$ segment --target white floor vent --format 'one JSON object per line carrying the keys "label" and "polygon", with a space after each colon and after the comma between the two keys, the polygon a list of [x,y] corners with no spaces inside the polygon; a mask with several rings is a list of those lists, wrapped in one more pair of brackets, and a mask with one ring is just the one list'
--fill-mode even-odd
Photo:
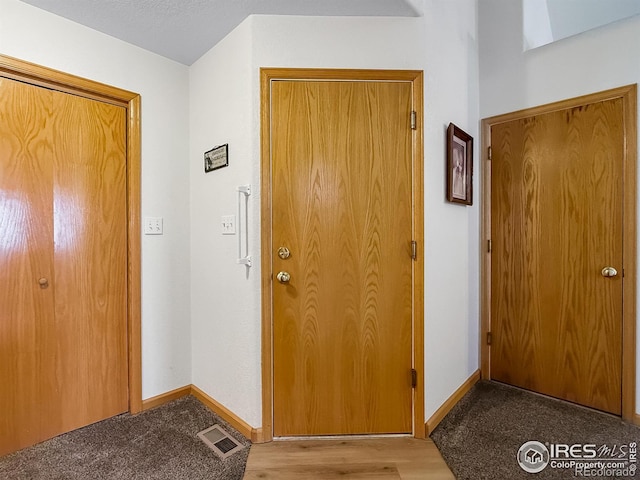
{"label": "white floor vent", "polygon": [[244,446],[236,440],[217,424],[198,433],[197,436],[222,459],[224,459],[236,453],[244,448]]}

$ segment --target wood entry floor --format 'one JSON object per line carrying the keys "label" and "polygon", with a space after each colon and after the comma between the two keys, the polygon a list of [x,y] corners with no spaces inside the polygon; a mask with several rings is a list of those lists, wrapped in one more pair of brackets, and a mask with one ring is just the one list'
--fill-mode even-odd
{"label": "wood entry floor", "polygon": [[434,443],[430,440],[421,440],[407,437],[343,440],[309,440],[279,441],[252,445],[245,470],[244,480],[268,479],[281,480],[317,479],[322,480],[345,479],[447,480],[455,478],[447,466]]}

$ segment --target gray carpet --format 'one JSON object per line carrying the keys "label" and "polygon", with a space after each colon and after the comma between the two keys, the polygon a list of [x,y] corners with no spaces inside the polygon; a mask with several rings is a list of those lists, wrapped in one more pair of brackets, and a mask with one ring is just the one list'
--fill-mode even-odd
{"label": "gray carpet", "polygon": [[[558,400],[552,399],[494,382],[481,381],[457,404],[434,431],[431,436],[457,479],[461,480],[482,479],[510,480],[525,479],[534,480],[575,478],[575,469],[553,469],[550,464],[538,474],[526,473],[517,462],[518,449],[527,441],[538,441],[544,444],[572,444],[576,443],[614,446],[618,447],[617,454],[621,454],[620,446],[628,446],[632,442],[640,443],[640,428],[624,423],[619,418]],[[606,472],[595,470],[596,475],[589,478],[640,478],[640,475],[620,476],[615,472]],[[627,453],[622,459],[630,460]]]}
{"label": "gray carpet", "polygon": [[5,480],[174,480],[242,480],[249,451],[248,447],[222,461],[195,435],[200,431],[218,423],[243,444],[249,446],[250,442],[194,398],[189,396],[135,416],[121,415],[50,440],[7,456],[0,458],[0,479]]}

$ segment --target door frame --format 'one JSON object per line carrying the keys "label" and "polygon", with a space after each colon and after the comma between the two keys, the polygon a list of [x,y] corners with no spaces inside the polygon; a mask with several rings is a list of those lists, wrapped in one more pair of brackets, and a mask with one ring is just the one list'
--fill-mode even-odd
{"label": "door frame", "polygon": [[127,305],[128,381],[129,412],[133,414],[142,412],[141,338],[141,301],[140,204],[141,126],[141,98],[139,94],[117,88],[0,54],[0,76],[26,83],[123,107],[127,110],[126,182],[127,202]]}
{"label": "door frame", "polygon": [[423,72],[410,70],[301,69],[287,68],[260,68],[261,106],[261,259],[262,357],[262,429],[258,433],[258,443],[273,441],[273,358],[272,325],[273,320],[272,299],[273,277],[271,271],[273,249],[271,240],[272,235],[271,182],[271,80],[369,81],[387,81],[410,82],[412,86],[412,108],[416,113],[417,122],[415,132],[412,136],[413,216],[413,238],[417,243],[417,257],[413,264],[413,332],[412,349],[413,367],[417,373],[417,382],[413,394],[413,437],[425,439],[424,398],[424,269],[423,251],[424,239],[423,230],[424,218],[423,195],[423,112]]}
{"label": "door frame", "polygon": [[483,193],[481,247],[482,254],[481,269],[481,333],[480,337],[481,373],[483,379],[491,379],[490,345],[488,345],[488,335],[491,331],[491,255],[489,243],[491,235],[491,162],[489,155],[491,144],[491,127],[498,124],[614,99],[621,99],[623,103],[624,131],[625,140],[623,166],[624,175],[623,184],[623,265],[624,279],[623,283],[622,330],[622,416],[623,420],[640,425],[640,416],[635,413],[636,401],[636,255],[637,232],[636,228],[637,190],[637,84],[626,86],[483,119],[482,124],[482,189]]}

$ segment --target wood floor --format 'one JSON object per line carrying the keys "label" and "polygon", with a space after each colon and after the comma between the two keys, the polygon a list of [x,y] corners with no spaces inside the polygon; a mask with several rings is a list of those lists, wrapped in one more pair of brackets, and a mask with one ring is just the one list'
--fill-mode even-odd
{"label": "wood floor", "polygon": [[252,445],[245,472],[244,480],[266,479],[283,480],[294,480],[373,479],[426,480],[449,480],[455,478],[445,463],[433,441],[404,437],[402,438],[383,438],[348,440],[325,440],[281,441]]}

